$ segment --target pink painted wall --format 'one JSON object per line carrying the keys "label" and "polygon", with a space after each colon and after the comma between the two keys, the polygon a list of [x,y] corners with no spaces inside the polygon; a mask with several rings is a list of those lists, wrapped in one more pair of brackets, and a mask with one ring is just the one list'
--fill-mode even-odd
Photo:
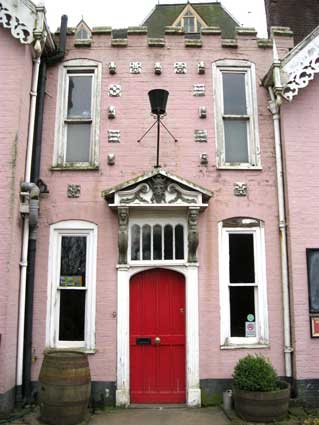
{"label": "pink painted wall", "polygon": [[289,213],[288,220],[288,229],[290,240],[290,268],[291,288],[294,312],[294,328],[293,332],[295,351],[296,379],[319,379],[319,340],[310,338],[309,319],[307,272],[306,255],[306,248],[319,248],[319,226],[318,222],[319,200],[319,191],[318,187],[319,175],[319,123],[318,119],[319,107],[319,78],[317,74],[314,80],[310,82],[308,87],[301,89],[291,103],[285,102],[282,107],[282,126],[286,163],[287,200]]}
{"label": "pink painted wall", "polygon": [[19,267],[21,244],[21,221],[19,211],[19,200],[20,184],[23,179],[28,126],[29,104],[29,94],[31,85],[32,65],[32,60],[29,47],[23,45],[17,40],[13,38],[9,30],[0,27],[0,108],[1,112],[0,129],[0,155],[1,159],[0,180],[0,202],[1,206],[0,225],[0,273],[1,277],[0,284],[0,332],[1,336],[0,349],[0,394],[4,393],[15,386],[18,306],[19,290]]}
{"label": "pink painted wall", "polygon": [[[78,58],[90,58],[103,63],[100,139],[100,167],[98,171],[52,171],[57,88],[59,64],[49,69],[48,76],[41,176],[48,186],[51,193],[41,200],[41,208],[35,290],[34,346],[37,359],[33,368],[33,380],[38,378],[45,341],[46,306],[48,282],[47,276],[49,225],[58,221],[69,219],[82,219],[92,221],[98,225],[97,301],[96,341],[97,353],[90,356],[92,379],[102,381],[116,381],[116,319],[111,316],[116,309],[117,217],[101,198],[102,190],[150,170],[155,163],[156,132],[150,133],[139,145],[136,141],[152,123],[147,92],[154,88],[168,89],[170,93],[165,123],[179,141],[176,145],[166,134],[161,141],[161,165],[171,172],[186,178],[211,190],[215,193],[209,207],[200,217],[200,244],[199,249],[200,271],[199,291],[200,303],[200,378],[230,378],[237,359],[254,350],[220,350],[220,321],[218,263],[218,221],[235,216],[255,217],[264,220],[265,227],[270,336],[270,348],[259,351],[271,358],[279,374],[284,376],[282,309],[280,273],[280,262],[272,117],[267,109],[267,92],[259,84],[272,62],[272,50],[257,47],[256,39],[240,36],[238,48],[222,48],[220,36],[203,36],[203,48],[185,48],[183,36],[175,35],[167,36],[165,48],[148,48],[146,37],[141,35],[129,36],[129,48],[110,47],[110,35],[95,35],[91,48],[74,48],[72,36],[68,38],[67,59]],[[214,119],[212,71],[212,62],[224,58],[233,59],[248,59],[256,63],[257,77],[257,89],[262,171],[239,171],[217,170]],[[248,196],[239,198],[233,195],[233,184],[238,181],[248,183]],[[67,194],[67,184],[81,184],[81,196],[77,199],[68,199]],[[107,129],[121,129],[121,142],[116,144],[107,143]],[[208,143],[194,143],[194,129],[208,129]],[[122,85],[122,97],[114,98],[108,96],[108,86],[114,83]],[[192,88],[195,83],[204,83],[206,87],[206,97],[193,97]],[[175,61],[186,61],[188,70],[186,75],[176,75],[173,70]],[[142,73],[138,75],[129,74],[129,61],[142,61]],[[110,104],[116,106],[117,116],[114,121],[107,118],[107,109]],[[200,153],[209,153],[209,166],[201,166],[199,159]],[[202,75],[197,74],[197,64],[200,60],[206,62],[206,73]],[[207,106],[207,120],[198,118],[199,106]],[[111,60],[117,63],[117,74],[109,75],[108,64]],[[154,75],[154,64],[157,60],[164,68],[161,76]],[[107,165],[107,153],[116,154],[116,164],[112,167]],[[286,38],[282,38],[283,50],[289,45]]]}

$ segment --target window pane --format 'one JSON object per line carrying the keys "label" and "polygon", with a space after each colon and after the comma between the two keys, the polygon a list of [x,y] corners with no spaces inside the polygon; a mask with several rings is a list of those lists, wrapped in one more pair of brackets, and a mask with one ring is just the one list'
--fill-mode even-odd
{"label": "window pane", "polygon": [[160,225],[155,225],[153,229],[153,259],[156,260],[161,260],[162,258],[162,229]]}
{"label": "window pane", "polygon": [[150,260],[151,258],[151,226],[149,225],[144,225],[142,229],[142,236],[143,256],[143,260]]}
{"label": "window pane", "polygon": [[238,120],[224,119],[225,145],[225,162],[228,163],[238,162],[239,163],[245,163],[249,162],[248,154],[247,131],[247,120]]}
{"label": "window pane", "polygon": [[247,115],[246,99],[245,84],[245,73],[231,73],[223,72],[223,84],[224,106],[224,115]]}
{"label": "window pane", "polygon": [[81,28],[76,34],[76,39],[89,39],[89,35],[87,30],[83,28]]}
{"label": "window pane", "polygon": [[67,139],[66,158],[66,162],[90,162],[90,140],[91,124],[85,123],[78,123],[76,124],[67,124]]}
{"label": "window pane", "polygon": [[91,97],[92,77],[91,75],[85,76],[81,76],[69,75],[69,81],[68,104],[68,118],[77,117],[87,118],[91,118]]}
{"label": "window pane", "polygon": [[252,234],[229,234],[229,267],[230,283],[255,283],[254,255],[253,236]]}
{"label": "window pane", "polygon": [[319,250],[307,250],[308,276],[309,294],[310,312],[313,313],[319,313]]}
{"label": "window pane", "polygon": [[195,26],[194,17],[184,17],[184,30],[186,33],[195,32]]}
{"label": "window pane", "polygon": [[140,260],[140,226],[136,225],[133,225],[131,229],[131,260]]}
{"label": "window pane", "polygon": [[60,292],[60,310],[59,333],[59,340],[64,341],[84,341],[84,328],[85,306],[85,300],[86,290],[75,290],[61,289]]}
{"label": "window pane", "polygon": [[242,286],[238,287],[229,287],[230,291],[230,305],[231,327],[231,337],[246,337],[245,324],[248,320],[246,316],[251,315],[255,316],[254,287],[245,287]]}
{"label": "window pane", "polygon": [[181,225],[177,225],[175,228],[175,259],[184,259],[184,235],[183,226]]}
{"label": "window pane", "polygon": [[60,286],[85,286],[86,264],[86,236],[63,236],[61,244],[61,258],[60,281]]}
{"label": "window pane", "polygon": [[171,225],[165,225],[164,230],[164,258],[165,260],[169,260],[173,259],[173,229]]}

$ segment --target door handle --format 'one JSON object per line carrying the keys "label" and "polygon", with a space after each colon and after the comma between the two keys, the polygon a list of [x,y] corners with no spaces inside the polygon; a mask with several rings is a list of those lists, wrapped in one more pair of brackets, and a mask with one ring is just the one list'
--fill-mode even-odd
{"label": "door handle", "polygon": [[159,345],[161,340],[160,341],[160,337],[155,337],[154,342],[155,344]]}

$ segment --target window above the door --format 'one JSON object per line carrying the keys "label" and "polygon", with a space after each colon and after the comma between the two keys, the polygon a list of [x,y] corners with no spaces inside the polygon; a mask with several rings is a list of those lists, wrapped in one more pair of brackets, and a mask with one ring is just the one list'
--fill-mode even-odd
{"label": "window above the door", "polygon": [[100,107],[101,89],[101,64],[95,61],[84,59],[79,60],[71,60],[64,63],[60,69],[57,106],[54,159],[53,164],[53,168],[60,168],[90,169],[98,167],[99,137]]}
{"label": "window above the door", "polygon": [[261,169],[259,140],[257,98],[256,87],[255,65],[247,61],[239,60],[223,60],[213,63],[214,94],[215,106],[215,120],[217,151],[217,160],[218,168],[231,169]]}
{"label": "window above the door", "polygon": [[155,217],[143,217],[130,219],[129,232],[129,258],[131,262],[145,262],[149,261],[172,262],[184,262],[186,257],[186,247],[185,243],[186,227],[186,220],[182,217]]}

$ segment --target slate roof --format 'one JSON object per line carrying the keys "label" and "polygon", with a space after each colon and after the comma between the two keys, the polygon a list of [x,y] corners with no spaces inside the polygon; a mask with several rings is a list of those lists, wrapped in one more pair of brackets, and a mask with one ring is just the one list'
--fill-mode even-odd
{"label": "slate roof", "polygon": [[[225,10],[221,4],[215,2],[213,3],[189,3],[193,8],[207,24],[209,26],[217,26],[221,28],[223,38],[234,38],[235,34],[235,27],[239,25],[229,13]],[[158,4],[148,17],[143,23],[142,25],[148,27],[148,37],[153,38],[159,38],[164,37],[165,27],[167,26],[171,26],[181,13],[188,3],[182,4]]]}

